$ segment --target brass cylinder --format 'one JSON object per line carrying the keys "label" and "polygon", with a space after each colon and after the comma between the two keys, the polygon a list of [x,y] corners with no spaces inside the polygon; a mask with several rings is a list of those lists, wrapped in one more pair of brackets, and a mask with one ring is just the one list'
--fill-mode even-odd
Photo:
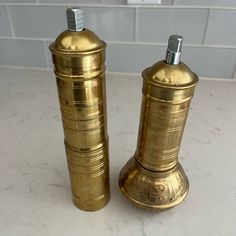
{"label": "brass cylinder", "polygon": [[161,210],[170,208],[180,203],[186,197],[189,186],[188,180],[183,169],[178,161],[178,154],[186,120],[190,104],[198,78],[184,63],[177,62],[177,65],[173,59],[174,63],[168,63],[165,61],[161,61],[146,69],[142,72],[143,80],[143,93],[137,147],[135,154],[121,170],[119,181],[120,189],[132,202],[141,207]]}
{"label": "brass cylinder", "polygon": [[65,139],[65,146],[74,204],[82,210],[93,211],[103,208],[108,202],[110,198],[109,173],[109,163],[106,100],[105,67],[105,51],[106,45],[94,32],[84,28],[80,31],[72,30],[67,30],[61,33],[53,43],[49,47],[51,51],[54,65],[61,113]]}

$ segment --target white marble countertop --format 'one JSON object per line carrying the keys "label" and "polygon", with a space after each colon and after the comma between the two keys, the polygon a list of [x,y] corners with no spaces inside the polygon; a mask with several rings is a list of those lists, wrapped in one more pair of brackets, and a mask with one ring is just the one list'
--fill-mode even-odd
{"label": "white marble countertop", "polygon": [[170,210],[160,213],[151,212],[140,209],[129,203],[120,192],[118,186],[118,175],[121,168],[135,151],[141,101],[141,92],[142,80],[138,76],[108,75],[107,84],[110,146],[111,188],[112,194],[110,203],[102,210],[95,212],[85,212],[76,208],[72,202],[63,141],[63,133],[59,110],[55,80],[52,72],[35,70],[0,68],[0,132],[0,236],[68,236],[89,236],[100,235],[104,236],[125,235],[129,236],[170,235],[194,235],[198,236],[211,235],[236,236],[236,81],[201,80],[198,86],[193,100],[184,135],[179,158],[186,172],[190,182],[190,191],[186,200],[180,205]]}

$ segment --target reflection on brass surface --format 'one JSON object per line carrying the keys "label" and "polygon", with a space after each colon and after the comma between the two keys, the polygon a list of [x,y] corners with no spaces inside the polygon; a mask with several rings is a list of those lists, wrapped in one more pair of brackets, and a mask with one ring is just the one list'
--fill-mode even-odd
{"label": "reflection on brass surface", "polygon": [[105,50],[106,44],[87,28],[81,31],[65,31],[60,34],[54,43],[49,46],[52,53],[54,66],[54,71],[56,76],[58,93],[64,131],[66,152],[74,203],[80,209],[91,211],[97,210],[105,206],[108,202],[110,197],[109,174],[108,140],[107,127],[106,100],[105,73]]}
{"label": "reflection on brass surface", "polygon": [[183,132],[190,104],[198,78],[184,63],[173,65],[169,64],[164,61],[161,61],[148,68],[143,71],[143,94],[137,148],[134,156],[126,164],[120,172],[119,183],[121,191],[135,204],[141,207],[160,210],[168,209],[180,203],[186,197],[189,187],[188,180],[183,169],[178,161],[178,154],[181,142]]}

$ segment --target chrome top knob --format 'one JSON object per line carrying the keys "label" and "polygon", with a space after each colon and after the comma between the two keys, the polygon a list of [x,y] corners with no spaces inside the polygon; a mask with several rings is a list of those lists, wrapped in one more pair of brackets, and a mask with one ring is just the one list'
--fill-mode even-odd
{"label": "chrome top knob", "polygon": [[181,53],[182,45],[183,41],[183,37],[179,35],[171,35],[168,41],[168,45],[167,49],[165,62],[169,64],[176,65],[180,63]]}
{"label": "chrome top knob", "polygon": [[76,7],[71,7],[66,10],[67,22],[69,32],[70,31],[82,31],[84,29],[83,14],[83,13],[81,9]]}

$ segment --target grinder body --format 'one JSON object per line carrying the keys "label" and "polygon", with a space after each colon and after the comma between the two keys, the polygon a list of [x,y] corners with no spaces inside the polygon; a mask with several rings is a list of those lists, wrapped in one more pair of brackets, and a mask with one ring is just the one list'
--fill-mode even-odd
{"label": "grinder body", "polygon": [[185,124],[189,109],[190,104],[198,78],[185,64],[180,62],[180,53],[175,54],[168,51],[166,61],[161,61],[144,70],[142,74],[143,78],[142,101],[138,138],[136,151],[134,155],[123,168],[120,173],[119,183],[121,191],[135,204],[141,207],[152,209],[161,210],[170,208],[180,203],[186,197],[189,187],[188,180],[183,169],[178,161],[178,155]]}
{"label": "grinder body", "polygon": [[107,124],[106,101],[105,66],[105,52],[106,44],[101,40],[91,31],[87,29],[79,31],[73,31],[67,30],[61,33],[55,41],[50,45],[54,66],[54,70],[56,77],[59,100],[65,139],[65,145],[69,172],[74,203],[79,209],[90,211],[98,210],[106,205],[110,198],[109,173],[109,157]]}

